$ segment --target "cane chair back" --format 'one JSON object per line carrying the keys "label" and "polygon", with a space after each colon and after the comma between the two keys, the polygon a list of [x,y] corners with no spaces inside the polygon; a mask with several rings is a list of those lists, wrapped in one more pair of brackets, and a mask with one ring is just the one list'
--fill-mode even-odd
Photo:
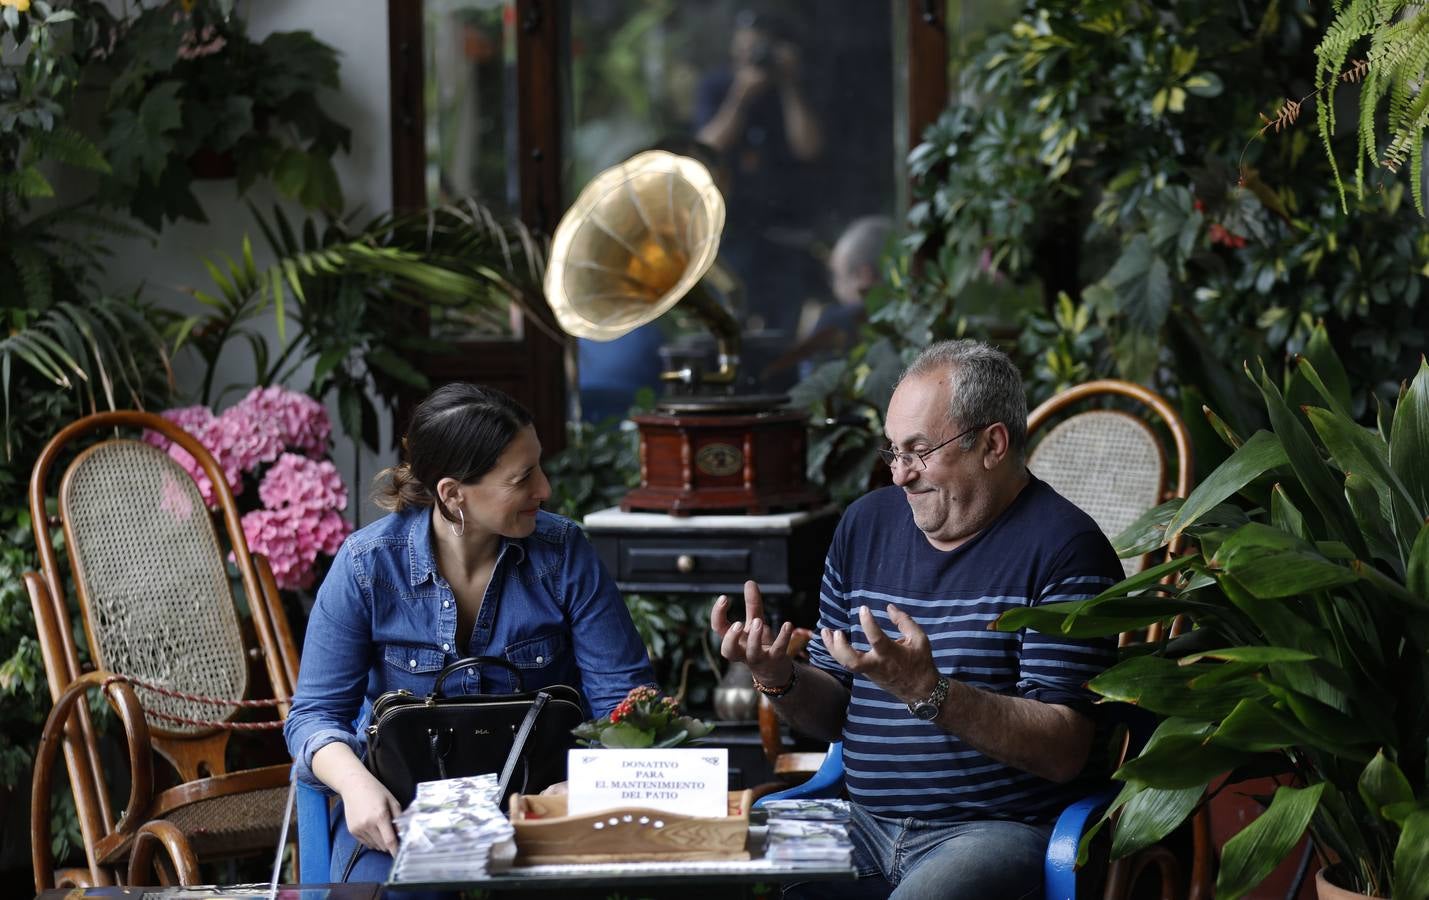
{"label": "cane chair back", "polygon": [[[1108,538],[1115,538],[1145,512],[1173,496],[1185,497],[1190,491],[1192,458],[1189,436],[1176,411],[1160,396],[1134,383],[1110,379],[1088,382],[1065,391],[1038,406],[1029,416],[1028,432],[1031,449],[1027,465],[1032,472],[1093,518]],[[1171,471],[1161,438],[1145,418],[1119,409],[1077,409],[1091,401],[1122,400],[1158,416],[1175,447],[1175,494],[1168,492]],[[1127,577],[1143,569],[1147,560],[1142,557],[1121,560]]]}
{"label": "cane chair back", "polygon": [[[251,698],[250,660],[259,660],[280,719],[297,677],[297,653],[267,561],[248,552],[239,514],[220,467],[198,441],[161,417],[133,411],[91,415],[62,430],[43,450],[31,474],[30,501],[41,572],[25,573],[54,707],[45,728],[35,766],[31,831],[37,891],[59,884],[92,885],[200,880],[200,862],[268,851],[276,845],[287,797],[287,763],[229,773],[225,763],[231,724]],[[48,847],[53,768],[62,748],[87,855],[85,868],[55,871]],[[94,687],[105,693],[123,725],[129,758],[129,797],[118,817],[85,698]],[[156,432],[192,456],[213,487],[225,540],[242,585],[255,639],[246,638],[218,529],[192,477],[170,454],[136,438],[141,430]],[[76,646],[68,597],[73,597],[83,624],[85,647]],[[52,531],[62,529],[71,591],[67,589]],[[155,753],[170,765],[155,776]],[[51,514],[51,483],[58,473]]]}

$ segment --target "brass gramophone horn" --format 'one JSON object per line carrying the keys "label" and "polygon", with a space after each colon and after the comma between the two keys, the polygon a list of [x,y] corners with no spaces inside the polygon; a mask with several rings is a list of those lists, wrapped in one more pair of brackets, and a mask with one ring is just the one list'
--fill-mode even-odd
{"label": "brass gramophone horn", "polygon": [[[556,227],[544,283],[546,297],[561,327],[570,335],[604,341],[612,340],[660,316],[681,301],[709,326],[718,344],[719,370],[701,375],[701,382],[732,384],[738,363],[739,328],[731,313],[700,285],[700,280],[714,264],[725,219],[725,204],[708,170],[696,160],[662,151],[647,151],[600,173],[585,187]],[[693,379],[691,373],[665,373],[666,379]]]}

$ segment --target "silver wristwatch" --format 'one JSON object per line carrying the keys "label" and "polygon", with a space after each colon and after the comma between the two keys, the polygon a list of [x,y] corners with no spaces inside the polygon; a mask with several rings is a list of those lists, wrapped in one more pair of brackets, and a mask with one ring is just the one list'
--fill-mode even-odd
{"label": "silver wristwatch", "polygon": [[949,694],[950,680],[945,676],[940,675],[936,684],[930,695],[924,699],[908,703],[907,707],[912,715],[920,720],[931,721],[938,717],[943,703]]}

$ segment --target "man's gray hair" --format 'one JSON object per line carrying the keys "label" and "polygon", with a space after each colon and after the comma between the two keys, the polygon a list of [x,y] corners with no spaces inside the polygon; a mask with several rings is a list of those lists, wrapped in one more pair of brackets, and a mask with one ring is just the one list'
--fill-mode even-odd
{"label": "man's gray hair", "polygon": [[[898,380],[900,385],[909,378],[946,374],[949,378],[949,413],[952,424],[959,429],[1002,422],[1007,427],[1011,452],[1016,459],[1025,459],[1027,411],[1026,399],[1019,371],[1004,352],[984,342],[965,339],[940,342],[925,349],[905,370]],[[969,449],[978,435],[972,434],[961,440],[962,449]]]}

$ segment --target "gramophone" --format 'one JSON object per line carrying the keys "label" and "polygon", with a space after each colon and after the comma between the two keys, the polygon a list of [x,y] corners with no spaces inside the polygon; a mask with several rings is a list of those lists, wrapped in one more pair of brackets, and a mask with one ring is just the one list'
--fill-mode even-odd
{"label": "gramophone", "polygon": [[708,170],[694,159],[657,150],[641,153],[597,175],[582,191],[555,230],[545,281],[546,297],[561,327],[572,336],[611,341],[671,310],[678,302],[710,329],[716,341],[717,357],[712,367],[692,361],[662,375],[667,389],[652,413],[633,416],[639,432],[640,485],[621,501],[622,510],[654,510],[681,516],[697,512],[766,512],[812,506],[820,497],[805,479],[806,414],[786,407],[786,395],[738,393],[740,323],[702,281],[715,263],[725,216],[724,202]]}

